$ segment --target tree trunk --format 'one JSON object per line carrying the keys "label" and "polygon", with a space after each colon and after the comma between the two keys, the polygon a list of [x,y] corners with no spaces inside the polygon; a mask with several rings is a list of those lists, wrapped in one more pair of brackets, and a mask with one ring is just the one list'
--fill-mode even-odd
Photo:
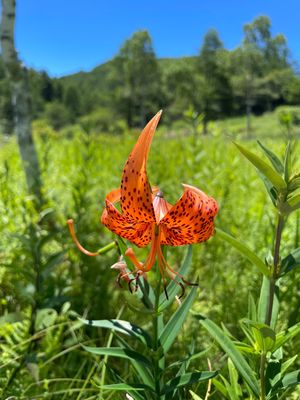
{"label": "tree trunk", "polygon": [[247,138],[250,138],[251,136],[251,119],[252,109],[251,104],[247,102],[246,107],[246,134]]}
{"label": "tree trunk", "polygon": [[251,136],[251,129],[252,129],[251,125],[252,105],[253,104],[252,93],[252,77],[247,74],[246,79],[246,97],[245,101],[246,105],[246,134],[247,138],[250,138]]}
{"label": "tree trunk", "polygon": [[12,103],[14,115],[14,127],[17,138],[20,153],[25,173],[28,191],[35,196],[38,203],[42,203],[41,186],[41,178],[39,164],[37,154],[32,135],[31,126],[30,94],[27,69],[20,62],[15,48],[14,37],[15,13],[15,8],[16,4],[15,0],[2,0],[1,43],[3,61],[6,73],[10,82],[12,97]]}
{"label": "tree trunk", "polygon": [[203,122],[202,122],[203,124],[202,133],[204,136],[208,134],[208,122],[209,122],[208,118],[204,115]]}

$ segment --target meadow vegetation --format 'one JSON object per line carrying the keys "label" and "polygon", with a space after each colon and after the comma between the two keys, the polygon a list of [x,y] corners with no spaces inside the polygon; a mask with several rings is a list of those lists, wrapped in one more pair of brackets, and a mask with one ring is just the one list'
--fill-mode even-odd
{"label": "meadow vegetation", "polygon": [[[148,326],[149,320],[147,314],[139,313],[137,295],[129,292],[125,283],[122,290],[116,283],[116,273],[109,267],[119,259],[117,248],[94,258],[87,257],[76,249],[67,231],[66,220],[71,217],[75,220],[78,237],[86,248],[96,250],[113,241],[115,236],[98,222],[103,209],[105,196],[110,190],[119,186],[121,173],[126,159],[137,138],[138,131],[126,130],[118,135],[85,131],[81,125],[72,125],[58,132],[41,121],[34,122],[34,135],[40,158],[45,205],[37,212],[32,198],[27,191],[14,137],[1,137],[0,189],[1,263],[0,271],[1,291],[0,347],[1,351],[0,384],[3,398],[112,399],[124,398],[119,393],[99,391],[96,384],[113,382],[115,374],[131,375],[130,363],[104,357],[86,352],[81,345],[102,346],[113,339],[105,330],[86,327],[76,317],[81,316],[89,319],[120,318]],[[151,150],[148,169],[149,178],[152,184],[159,184],[169,202],[174,203],[181,195],[181,182],[195,185],[216,198],[220,208],[215,225],[241,240],[258,255],[264,258],[272,246],[274,226],[274,209],[253,167],[246,161],[232,144],[234,139],[257,153],[261,151],[255,141],[246,137],[244,117],[210,123],[207,135],[194,135],[192,125],[187,121],[159,129]],[[248,314],[249,293],[258,298],[261,277],[257,269],[216,235],[207,242],[193,246],[193,262],[187,278],[199,281],[199,289],[192,311],[208,316],[219,325],[223,324],[237,338],[243,338],[238,321]],[[176,362],[190,352],[204,352],[203,356],[191,362],[194,369],[207,370],[207,357],[214,370],[220,370],[228,378],[227,362],[224,354],[191,314],[175,343],[169,362]],[[278,154],[283,155],[288,133],[292,136],[293,156],[299,164],[298,126],[287,133],[285,126],[280,125],[277,113],[270,113],[253,119],[252,137],[260,140]],[[299,321],[299,271],[295,270],[280,281],[282,298],[278,325],[283,329]],[[292,216],[284,233],[284,254],[300,246],[299,213]],[[186,249],[173,248],[168,251],[169,261],[176,269],[181,265]],[[299,335],[285,347],[286,357],[300,352]],[[207,384],[192,385],[193,392],[204,398]],[[211,398],[227,398],[213,388]],[[297,399],[300,391],[294,390],[287,398]],[[192,398],[187,389],[178,398]],[[138,254],[143,260],[147,250],[140,249]],[[149,281],[154,284],[155,274],[149,273]],[[172,313],[178,307],[174,304],[168,312]]]}

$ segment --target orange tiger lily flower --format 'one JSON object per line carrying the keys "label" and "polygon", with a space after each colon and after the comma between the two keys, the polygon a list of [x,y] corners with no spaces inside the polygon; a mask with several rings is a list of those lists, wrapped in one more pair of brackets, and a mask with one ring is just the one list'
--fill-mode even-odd
{"label": "orange tiger lily flower", "polygon": [[[183,185],[184,191],[180,199],[172,206],[164,199],[163,194],[158,188],[151,188],[148,180],[146,168],[149,151],[155,131],[161,115],[161,111],[152,118],[144,129],[130,154],[123,171],[121,187],[110,192],[106,197],[105,207],[100,221],[110,230],[116,234],[128,240],[139,247],[144,247],[151,243],[150,251],[146,261],[142,263],[138,261],[130,247],[125,254],[130,258],[136,269],[136,277],[151,270],[156,260],[157,260],[164,283],[166,276],[172,279],[177,275],[184,283],[191,284],[169,266],[162,252],[161,245],[178,246],[203,242],[209,239],[214,234],[214,218],[218,211],[218,206],[215,200],[197,188],[189,185]],[[121,213],[114,205],[120,201]]]}

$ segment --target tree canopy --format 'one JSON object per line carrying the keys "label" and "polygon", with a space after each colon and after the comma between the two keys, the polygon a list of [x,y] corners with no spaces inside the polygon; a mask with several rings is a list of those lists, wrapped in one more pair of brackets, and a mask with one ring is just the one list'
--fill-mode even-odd
{"label": "tree canopy", "polygon": [[[199,38],[199,54],[192,57],[184,57],[176,59],[157,59],[149,31],[142,30],[134,33],[121,47],[117,55],[110,61],[87,73],[82,72],[57,79],[50,78],[45,71],[30,71],[30,78],[33,118],[46,118],[56,129],[91,115],[93,120],[98,109],[101,115],[105,115],[105,126],[111,121],[112,131],[116,120],[122,120],[130,127],[142,127],[152,114],[161,108],[167,109],[169,117],[173,120],[181,117],[186,110],[191,106],[204,116],[204,131],[207,121],[234,115],[248,114],[249,130],[251,126],[250,116],[254,113],[260,114],[283,104],[300,104],[300,79],[294,70],[286,39],[283,34],[272,35],[270,19],[266,16],[261,16],[244,26],[244,36],[240,45],[234,50],[226,50],[216,29],[211,29],[206,33],[202,41]],[[0,118],[2,122],[2,130],[7,133],[11,133],[12,110],[10,104],[10,92],[4,75],[2,62],[0,62]],[[54,122],[56,112],[60,121]]]}

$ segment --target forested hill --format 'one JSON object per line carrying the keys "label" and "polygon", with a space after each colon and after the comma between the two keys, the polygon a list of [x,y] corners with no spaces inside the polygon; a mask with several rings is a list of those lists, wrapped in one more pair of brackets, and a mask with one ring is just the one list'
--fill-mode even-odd
{"label": "forested hill", "polygon": [[[90,71],[86,72],[82,71],[72,74],[61,77],[59,80],[63,85],[65,87],[73,86],[77,86],[79,90],[90,91],[96,91],[105,92],[110,89],[110,76],[114,67],[114,59],[107,62],[99,65],[94,68]],[[168,58],[158,58],[157,61],[161,72],[164,76],[167,75],[169,69],[173,69],[179,66],[177,65],[189,64],[192,66],[194,66],[197,60],[196,56],[192,57]]]}
{"label": "forested hill", "polygon": [[[199,38],[199,53],[193,57],[157,59],[151,37],[147,31],[138,31],[124,43],[117,55],[110,61],[93,69],[89,72],[81,72],[54,80],[45,72],[30,71],[30,75],[33,119],[45,119],[57,130],[69,124],[77,123],[82,124],[88,129],[94,129],[98,131],[119,132],[128,127],[141,127],[160,108],[165,108],[164,124],[181,118],[188,109],[202,115],[204,131],[208,121],[238,115],[261,114],[283,104],[300,105],[300,78],[295,73],[287,41],[283,34],[272,34],[271,23],[268,17],[261,16],[244,26],[244,37],[240,45],[234,50],[225,49],[217,31],[212,29],[207,32],[203,39]],[[10,134],[12,115],[9,88],[0,64],[0,107],[2,131]]]}
{"label": "forested hill", "polygon": [[112,60],[100,65],[88,72],[84,72],[80,71],[80,72],[65,76],[58,80],[63,84],[64,87],[75,86],[80,90],[88,91],[93,91],[106,92],[109,88],[109,78],[110,72],[112,68]]}

